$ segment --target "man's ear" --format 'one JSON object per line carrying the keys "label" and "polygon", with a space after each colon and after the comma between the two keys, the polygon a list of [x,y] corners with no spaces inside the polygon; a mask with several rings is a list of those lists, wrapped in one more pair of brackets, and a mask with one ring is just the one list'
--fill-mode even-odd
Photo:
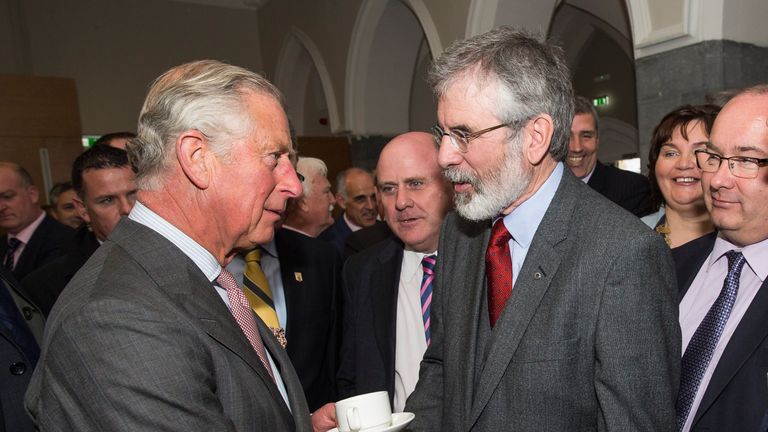
{"label": "man's ear", "polygon": [[337,193],[336,195],[335,193],[335,200],[337,205],[344,210],[346,210],[346,203],[344,197]]}
{"label": "man's ear", "polygon": [[303,196],[297,198],[293,198],[294,201],[296,205],[301,211],[305,212],[305,213],[309,211],[309,206],[307,203],[304,195],[301,195]]}
{"label": "man's ear", "polygon": [[39,204],[39,190],[36,186],[32,185],[31,185],[27,187],[27,193],[32,201],[36,204]]}
{"label": "man's ear", "polygon": [[207,189],[210,185],[213,174],[213,168],[212,161],[216,156],[210,151],[208,139],[200,132],[196,130],[189,130],[182,133],[177,139],[175,145],[176,153],[176,157],[182,170],[191,183],[200,189]]}
{"label": "man's ear", "polygon": [[87,223],[91,223],[90,217],[87,211],[84,203],[78,195],[73,200],[76,210],[81,219]]}
{"label": "man's ear", "polygon": [[527,144],[524,144],[524,154],[530,164],[537,165],[543,160],[548,153],[552,138],[554,128],[552,118],[547,114],[541,113],[532,119],[525,128],[526,132]]}

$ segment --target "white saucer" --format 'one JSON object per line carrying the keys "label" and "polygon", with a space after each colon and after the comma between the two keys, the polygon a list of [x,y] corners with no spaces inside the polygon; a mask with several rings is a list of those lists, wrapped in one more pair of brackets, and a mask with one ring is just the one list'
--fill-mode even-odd
{"label": "white saucer", "polygon": [[[391,426],[384,429],[377,430],[377,432],[395,432],[399,431],[403,429],[415,418],[415,414],[411,413],[403,412],[405,413],[393,413],[391,419]],[[327,432],[339,432],[338,428],[334,428]]]}

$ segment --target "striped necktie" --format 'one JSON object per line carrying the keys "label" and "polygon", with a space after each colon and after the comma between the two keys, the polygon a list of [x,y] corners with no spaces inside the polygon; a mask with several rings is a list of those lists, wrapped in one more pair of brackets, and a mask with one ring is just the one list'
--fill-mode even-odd
{"label": "striped necktie", "polygon": [[248,253],[245,258],[246,264],[243,281],[243,291],[253,310],[272,331],[280,344],[285,348],[287,344],[284,329],[280,326],[268,280],[260,265],[262,254],[261,248],[256,248]]}
{"label": "striped necktie", "polygon": [[422,310],[422,316],[424,324],[425,337],[427,346],[429,346],[431,342],[430,321],[430,308],[432,299],[434,275],[434,269],[436,262],[436,255],[432,255],[426,256],[422,259],[423,277],[421,286],[420,295]]}
{"label": "striped necktie", "polygon": [[12,237],[7,239],[7,247],[3,262],[4,267],[9,271],[13,271],[15,264],[15,259],[14,255],[16,251],[21,244],[20,240],[14,237]]}

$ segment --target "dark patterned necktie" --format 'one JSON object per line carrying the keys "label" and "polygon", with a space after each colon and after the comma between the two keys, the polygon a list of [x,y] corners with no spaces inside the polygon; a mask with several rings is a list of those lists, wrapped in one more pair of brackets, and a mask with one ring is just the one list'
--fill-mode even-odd
{"label": "dark patterned necktie", "polygon": [[429,346],[431,342],[430,321],[430,309],[432,298],[434,275],[434,269],[436,262],[436,255],[430,255],[424,257],[422,261],[423,277],[420,291],[420,295],[426,342],[427,346]]}
{"label": "dark patterned necktie", "polygon": [[21,244],[21,241],[14,237],[7,239],[7,247],[3,262],[4,267],[10,272],[12,271],[15,265],[14,255],[16,251]]}
{"label": "dark patterned necktie", "polygon": [[503,310],[507,300],[510,296],[512,288],[512,271],[511,254],[509,242],[512,237],[504,225],[502,217],[494,223],[491,234],[485,257],[486,263],[486,273],[488,302],[490,325],[494,327]]}
{"label": "dark patterned necktie", "polygon": [[685,424],[702,379],[713,355],[715,348],[727,322],[737,296],[740,275],[746,260],[741,252],[731,250],[725,254],[728,261],[728,272],[719,295],[696,330],[690,341],[682,358],[681,369],[681,380],[676,407],[678,431],[682,430]]}

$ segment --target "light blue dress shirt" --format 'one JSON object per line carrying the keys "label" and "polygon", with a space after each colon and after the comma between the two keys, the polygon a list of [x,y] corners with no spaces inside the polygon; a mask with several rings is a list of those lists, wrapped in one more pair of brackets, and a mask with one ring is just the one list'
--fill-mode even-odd
{"label": "light blue dress shirt", "polygon": [[[285,296],[279,260],[274,239],[266,244],[261,246],[262,250],[261,265],[267,279],[272,294],[272,298],[280,325],[285,329],[287,321],[287,310]],[[232,273],[236,281],[242,283],[244,275],[246,263],[244,258],[241,254],[237,254],[231,263],[227,265],[227,269]]]}
{"label": "light blue dress shirt", "polygon": [[534,236],[553,198],[563,176],[563,163],[559,162],[549,177],[533,195],[504,217],[504,224],[512,238],[509,243],[511,253],[513,276],[513,286],[522,267]]}

